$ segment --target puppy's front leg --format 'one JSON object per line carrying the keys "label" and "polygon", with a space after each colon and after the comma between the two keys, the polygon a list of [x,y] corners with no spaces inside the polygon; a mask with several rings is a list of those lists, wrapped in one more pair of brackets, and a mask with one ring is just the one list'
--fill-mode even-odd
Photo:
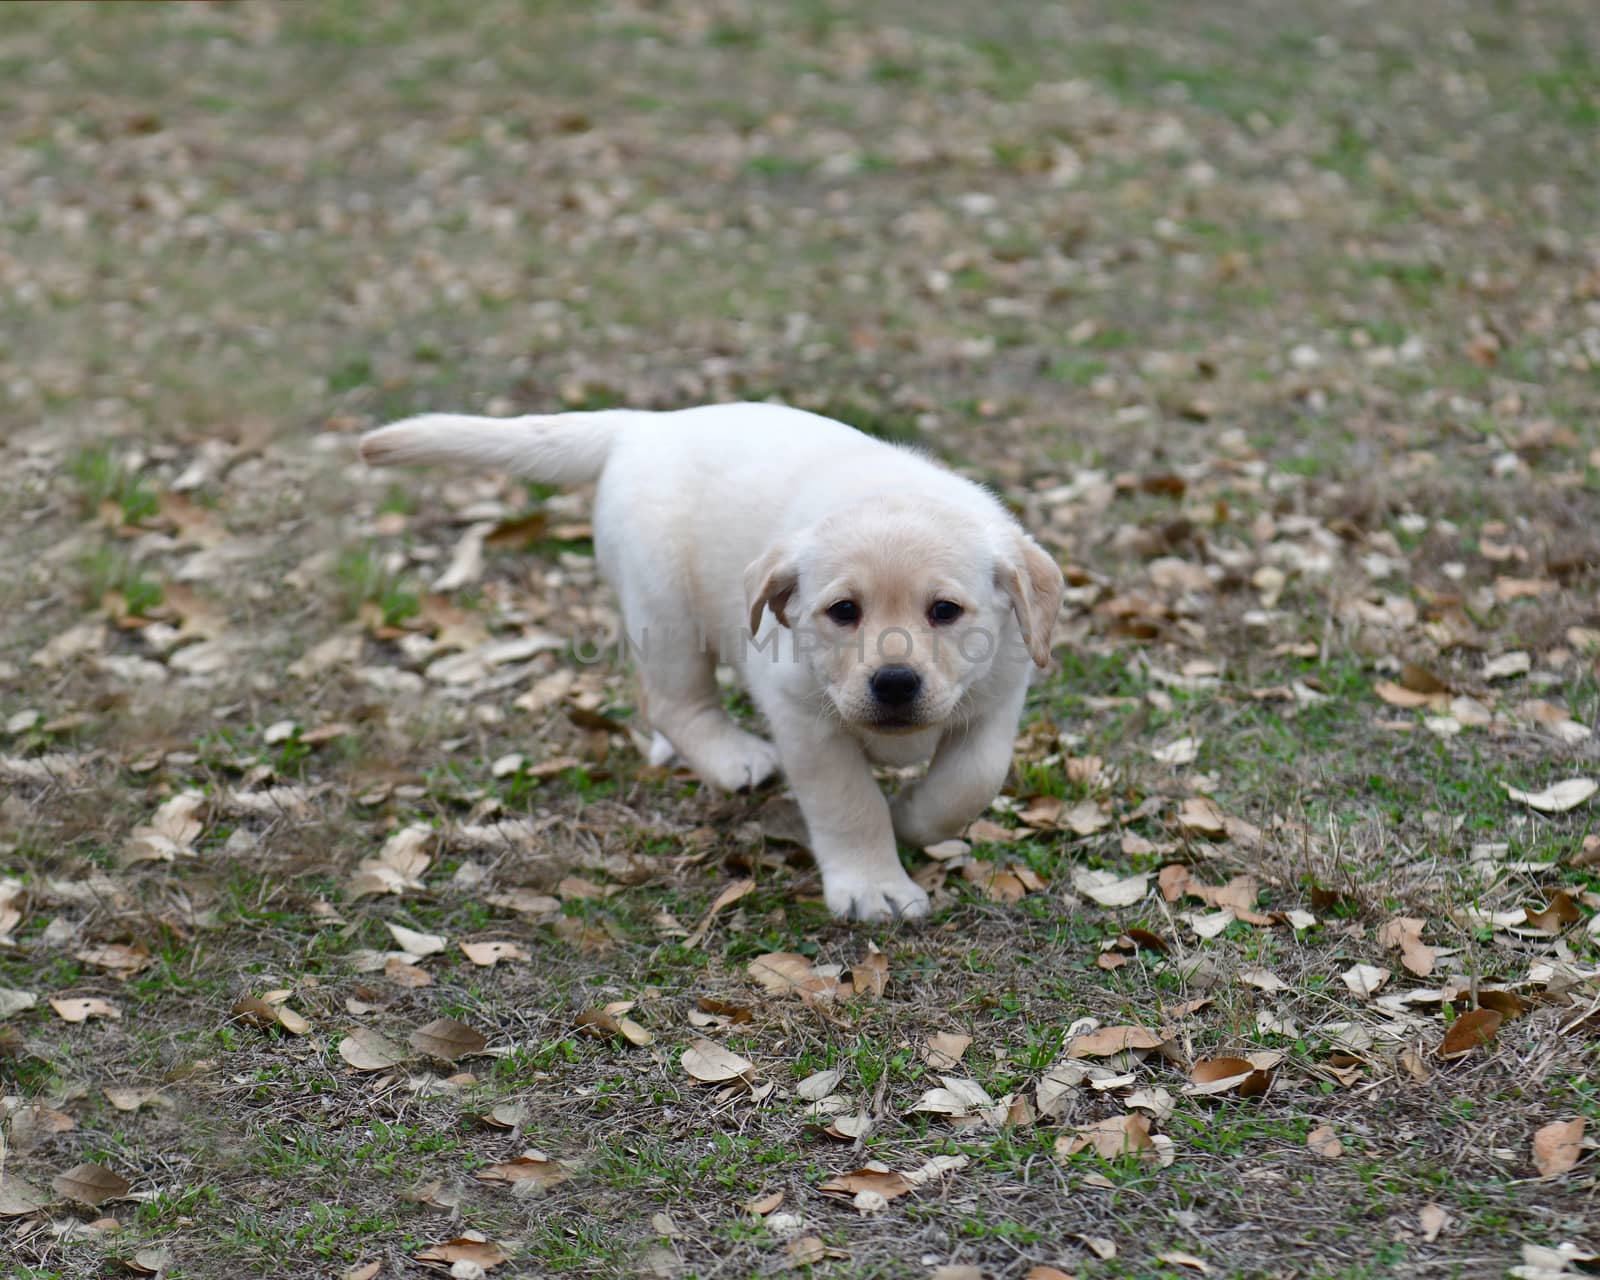
{"label": "puppy's front leg", "polygon": [[795,792],[808,829],[812,852],[821,873],[826,904],[838,916],[859,921],[924,916],[929,908],[928,894],[908,877],[899,861],[889,808],[859,743],[807,711],[769,717],[785,772]]}
{"label": "puppy's front leg", "polygon": [[953,730],[941,740],[925,777],[897,795],[892,808],[893,829],[899,840],[921,848],[956,836],[991,803],[1003,784],[1010,766],[1025,685],[1015,696],[1002,698],[961,728]]}

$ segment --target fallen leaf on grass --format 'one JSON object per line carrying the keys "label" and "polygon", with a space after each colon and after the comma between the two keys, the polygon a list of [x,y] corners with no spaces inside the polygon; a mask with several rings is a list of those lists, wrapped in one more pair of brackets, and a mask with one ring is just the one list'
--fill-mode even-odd
{"label": "fallen leaf on grass", "polygon": [[1513,800],[1520,801],[1541,812],[1566,812],[1586,802],[1600,787],[1600,783],[1591,778],[1575,777],[1554,784],[1539,792],[1529,792],[1502,783],[1508,797]]}
{"label": "fallen leaf on grass", "polygon": [[851,967],[851,987],[856,994],[880,998],[884,993],[889,975],[889,967],[887,957],[869,942],[869,953]]}
{"label": "fallen leaf on grass", "polygon": [[577,1026],[589,1034],[598,1037],[620,1036],[635,1046],[646,1046],[654,1042],[653,1034],[633,1020],[623,1015],[634,1003],[626,1001],[603,1007],[592,1008],[580,1014],[577,1020]]}
{"label": "fallen leaf on grass", "polygon": [[1173,1265],[1186,1267],[1199,1272],[1204,1275],[1209,1275],[1211,1270],[1210,1265],[1196,1256],[1182,1251],[1170,1251],[1156,1255],[1156,1260]]}
{"label": "fallen leaf on grass", "polygon": [[375,1280],[381,1268],[381,1261],[374,1261],[369,1263],[358,1264],[342,1273],[341,1280]]}
{"label": "fallen leaf on grass", "polygon": [[1423,942],[1421,936],[1425,923],[1422,919],[1411,917],[1397,917],[1386,922],[1378,931],[1376,939],[1379,945],[1386,948],[1397,948],[1402,952],[1402,965],[1415,976],[1426,977],[1432,973],[1437,959],[1437,951]]}
{"label": "fallen leaf on grass", "polygon": [[680,1064],[689,1076],[700,1083],[717,1083],[735,1079],[748,1079],[754,1068],[754,1064],[736,1053],[707,1039],[699,1038],[680,1056]]}
{"label": "fallen leaf on grass", "polygon": [[1041,890],[1045,883],[1035,872],[1021,864],[1013,862],[1002,868],[984,860],[964,863],[960,869],[962,877],[982,890],[985,896],[993,901],[1009,904],[1020,902],[1028,893]]}
{"label": "fallen leaf on grass", "polygon": [[106,969],[117,979],[124,980],[140,972],[153,963],[154,957],[143,945],[108,944],[83,949],[75,953],[75,958],[84,963]]}
{"label": "fallen leaf on grass", "polygon": [[384,844],[377,858],[361,860],[356,874],[350,882],[349,897],[353,899],[372,894],[390,893],[400,894],[409,889],[423,888],[421,877],[431,861],[428,849],[436,839],[436,833],[430,828],[419,824],[406,827],[394,833]]}
{"label": "fallen leaf on grass", "polygon": [[1451,1215],[1439,1205],[1431,1203],[1422,1207],[1418,1214],[1419,1222],[1425,1243],[1433,1243],[1451,1220]]}
{"label": "fallen leaf on grass", "polygon": [[1582,919],[1581,910],[1566,891],[1559,890],[1550,895],[1548,904],[1540,910],[1529,909],[1526,913],[1526,924],[1542,932],[1554,935]]}
{"label": "fallen leaf on grass", "polygon": [[925,1112],[959,1118],[970,1116],[982,1108],[992,1108],[995,1104],[994,1099],[974,1080],[945,1076],[940,1076],[943,1087],[927,1090],[911,1108],[911,1112]]}
{"label": "fallen leaf on grass", "polygon": [[1223,813],[1214,802],[1204,796],[1192,796],[1183,801],[1178,811],[1177,820],[1180,831],[1185,835],[1220,841],[1227,833],[1227,821]]}
{"label": "fallen leaf on grass", "polygon": [[458,947],[470,962],[481,967],[492,967],[501,961],[526,961],[530,958],[528,953],[516,943],[508,941],[482,941],[478,942],[459,942]]}
{"label": "fallen leaf on grass", "polygon": [[1023,1280],[1077,1280],[1074,1275],[1052,1266],[1044,1265],[1034,1265],[1026,1274]]}
{"label": "fallen leaf on grass", "polygon": [[119,1008],[108,1001],[100,998],[50,998],[49,1003],[63,1020],[72,1023],[80,1023],[91,1018],[103,1018],[116,1021],[122,1016]]}
{"label": "fallen leaf on grass", "polygon": [[1221,1057],[1196,1062],[1190,1073],[1191,1082],[1179,1091],[1186,1096],[1205,1096],[1226,1093],[1234,1093],[1241,1097],[1262,1096],[1271,1086],[1272,1072],[1270,1068],[1263,1069],[1248,1059],[1233,1057]]}
{"label": "fallen leaf on grass", "polygon": [[1586,1150],[1595,1145],[1592,1141],[1584,1141],[1586,1118],[1579,1117],[1572,1120],[1547,1124],[1536,1131],[1532,1140],[1532,1159],[1541,1176],[1547,1178],[1556,1177],[1574,1168]]}
{"label": "fallen leaf on grass", "polygon": [[808,958],[800,954],[778,952],[755,957],[747,967],[747,974],[770,994],[781,996],[791,994],[803,983],[812,979],[815,975],[814,963]]}
{"label": "fallen leaf on grass", "polygon": [[1131,1049],[1144,1050],[1159,1048],[1170,1036],[1135,1025],[1120,1025],[1102,1028],[1079,1035],[1069,1042],[1067,1056],[1071,1059],[1108,1056]]}
{"label": "fallen leaf on grass", "polygon": [[1315,1128],[1308,1133],[1306,1143],[1309,1150],[1314,1154],[1327,1159],[1336,1159],[1343,1154],[1344,1148],[1331,1127],[1324,1125]]}
{"label": "fallen leaf on grass", "polygon": [[97,1206],[107,1200],[127,1195],[130,1184],[119,1175],[95,1163],[84,1162],[52,1179],[51,1186],[61,1196],[92,1206]]}
{"label": "fallen leaf on grass", "polygon": [[482,1034],[466,1024],[454,1019],[440,1018],[414,1030],[407,1039],[413,1050],[445,1061],[453,1062],[461,1057],[479,1052],[487,1046],[487,1039]]}
{"label": "fallen leaf on grass", "polygon": [[805,1101],[815,1102],[833,1093],[844,1074],[842,1068],[833,1068],[812,1074],[799,1082],[795,1087],[795,1096]]}
{"label": "fallen leaf on grass", "polygon": [[358,1029],[346,1035],[341,1041],[339,1047],[340,1056],[357,1071],[370,1072],[385,1070],[401,1062],[408,1056],[405,1050],[376,1032],[365,1029]]}
{"label": "fallen leaf on grass", "polygon": [[32,993],[17,989],[0,987],[0,1020],[34,1007],[37,1003],[37,997]]}
{"label": "fallen leaf on grass", "polygon": [[1055,1143],[1056,1154],[1063,1156],[1069,1156],[1085,1150],[1092,1150],[1104,1160],[1115,1160],[1124,1156],[1149,1150],[1154,1146],[1150,1134],[1150,1120],[1148,1116],[1136,1113],[1110,1117],[1094,1123],[1077,1127],[1073,1134],[1060,1136]]}
{"label": "fallen leaf on grass", "polygon": [[811,1266],[824,1260],[827,1254],[827,1250],[821,1238],[813,1235],[799,1237],[789,1242],[785,1247],[785,1251],[788,1256],[787,1267]]}
{"label": "fallen leaf on grass", "polygon": [[1363,964],[1356,964],[1341,974],[1341,978],[1352,993],[1365,999],[1369,999],[1378,992],[1393,974],[1391,970]]}
{"label": "fallen leaf on grass", "polygon": [[923,1062],[936,1072],[954,1068],[972,1042],[971,1036],[954,1033],[941,1032],[930,1035],[920,1053]]}
{"label": "fallen leaf on grass", "polygon": [[1489,1044],[1494,1038],[1503,1021],[1503,1014],[1491,1009],[1478,1008],[1457,1017],[1447,1031],[1437,1051],[1439,1057],[1449,1060],[1459,1058]]}
{"label": "fallen leaf on grass", "polygon": [[894,1171],[878,1162],[873,1162],[849,1174],[836,1175],[817,1187],[820,1192],[832,1194],[853,1196],[863,1191],[873,1191],[888,1200],[906,1194],[914,1188],[902,1173]]}
{"label": "fallen leaf on grass", "polygon": [[1513,992],[1480,987],[1477,999],[1478,1007],[1485,1009],[1491,1009],[1501,1014],[1504,1021],[1511,1021],[1525,1013],[1528,1008],[1528,1004]]}
{"label": "fallen leaf on grass", "polygon": [[442,952],[447,947],[447,940],[444,936],[414,930],[402,925],[386,921],[386,926],[397,944],[407,955],[418,958]]}
{"label": "fallen leaf on grass", "polygon": [[1078,868],[1073,872],[1072,887],[1099,905],[1107,907],[1123,907],[1132,905],[1143,899],[1148,889],[1150,875],[1142,873],[1120,878],[1110,871]]}
{"label": "fallen leaf on grass", "polygon": [[157,1088],[106,1087],[101,1091],[111,1105],[119,1111],[134,1112],[147,1105],[169,1107],[173,1105],[172,1100],[163,1092]]}
{"label": "fallen leaf on grass", "polygon": [[481,1181],[504,1184],[521,1183],[532,1183],[542,1187],[553,1186],[566,1180],[570,1175],[559,1164],[540,1152],[528,1150],[514,1160],[487,1166],[477,1171],[475,1175]]}
{"label": "fallen leaf on grass", "polygon": [[1187,736],[1179,738],[1164,746],[1152,749],[1150,753],[1153,759],[1161,763],[1177,766],[1191,764],[1197,757],[1199,748],[1202,744],[1202,739]]}
{"label": "fallen leaf on grass", "polygon": [[773,1212],[783,1204],[786,1194],[780,1190],[745,1202],[742,1207],[744,1211],[754,1216],[763,1217]]}
{"label": "fallen leaf on grass", "polygon": [[486,1270],[499,1266],[507,1261],[508,1255],[494,1242],[472,1236],[462,1236],[446,1242],[428,1247],[413,1255],[418,1261],[452,1265],[458,1262],[472,1262]]}
{"label": "fallen leaf on grass", "polygon": [[0,1175],[0,1218],[28,1216],[48,1206],[52,1198],[32,1185],[13,1175]]}

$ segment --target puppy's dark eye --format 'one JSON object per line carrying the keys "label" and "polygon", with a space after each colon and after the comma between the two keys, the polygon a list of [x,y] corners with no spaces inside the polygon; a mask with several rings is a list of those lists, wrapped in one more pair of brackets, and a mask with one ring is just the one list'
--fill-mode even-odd
{"label": "puppy's dark eye", "polygon": [[963,609],[959,604],[948,600],[941,600],[934,603],[929,610],[928,615],[930,622],[936,625],[947,625],[956,621],[963,615]]}
{"label": "puppy's dark eye", "polygon": [[860,620],[861,613],[860,608],[854,601],[844,600],[831,605],[826,611],[828,617],[836,623],[842,626],[852,624]]}

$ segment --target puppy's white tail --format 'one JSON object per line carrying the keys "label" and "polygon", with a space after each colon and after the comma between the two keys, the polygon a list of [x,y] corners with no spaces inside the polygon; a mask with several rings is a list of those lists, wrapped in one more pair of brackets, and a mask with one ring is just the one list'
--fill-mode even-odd
{"label": "puppy's white tail", "polygon": [[361,437],[360,455],[371,466],[445,463],[502,471],[554,485],[571,485],[591,482],[599,477],[620,428],[636,413],[624,410],[498,418],[450,414],[427,414],[382,427]]}

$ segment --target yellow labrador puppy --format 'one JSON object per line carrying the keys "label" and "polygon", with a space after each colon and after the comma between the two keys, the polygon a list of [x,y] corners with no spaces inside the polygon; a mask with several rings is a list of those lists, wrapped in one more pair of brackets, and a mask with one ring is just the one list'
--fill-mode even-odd
{"label": "yellow labrador puppy", "polygon": [[[706,783],[725,789],[757,786],[781,768],[798,798],[831,911],[858,920],[923,916],[929,900],[899,864],[895,839],[920,847],[956,835],[991,802],[1007,773],[1032,662],[1044,668],[1063,591],[1062,571],[989,492],[909,449],[892,446],[825,417],[763,402],[655,413],[623,410],[497,419],[432,413],[384,427],[361,439],[361,456],[372,465],[448,463],[499,469],[550,484],[598,483],[592,519],[599,567],[619,593],[627,638],[642,675],[644,712],[650,724]],[[740,728],[724,711],[714,672],[719,660],[735,667],[771,731],[771,743]],[[908,765],[932,758],[927,775],[887,802],[875,782],[872,763]]]}

